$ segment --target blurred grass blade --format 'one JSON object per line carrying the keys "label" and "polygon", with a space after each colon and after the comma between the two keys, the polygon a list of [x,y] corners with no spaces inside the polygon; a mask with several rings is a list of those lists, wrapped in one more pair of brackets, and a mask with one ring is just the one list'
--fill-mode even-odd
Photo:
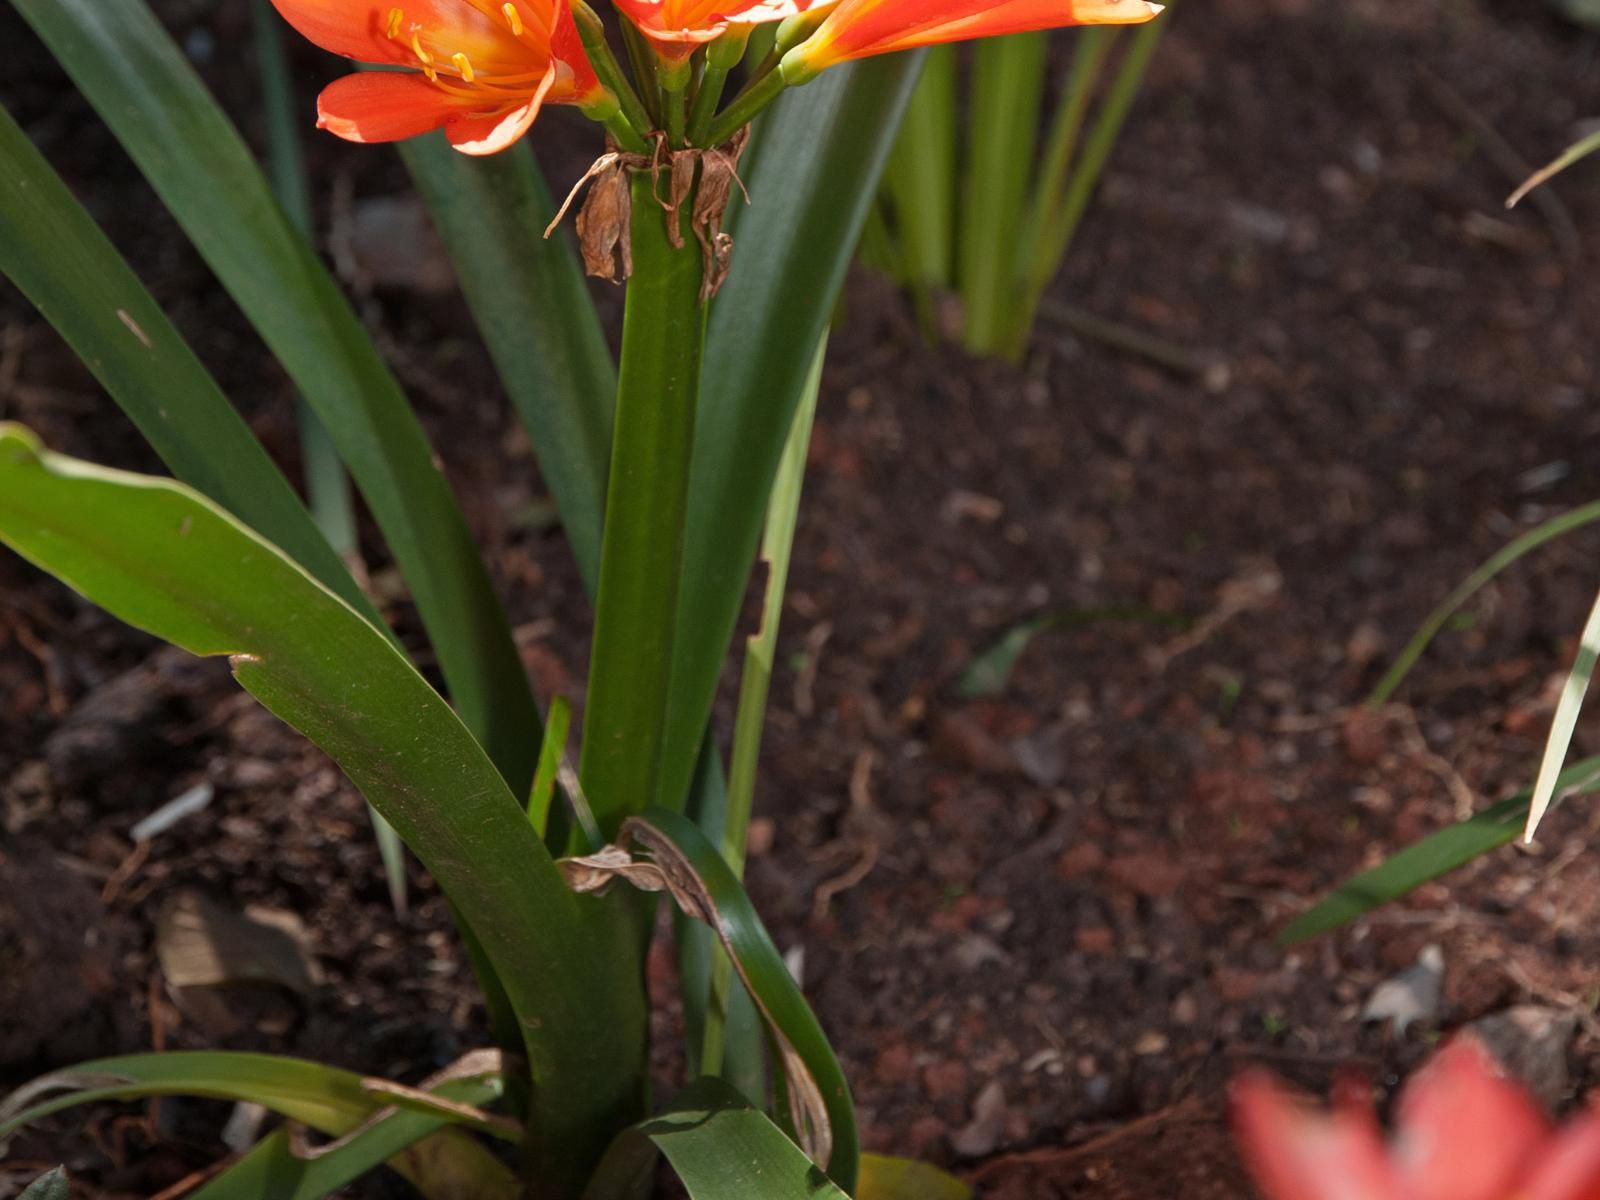
{"label": "blurred grass blade", "polygon": [[569,702],[564,697],[556,696],[549,708],[534,781],[530,793],[527,812],[536,832],[543,838],[547,827],[557,779],[565,753],[570,729],[571,709]]}
{"label": "blurred grass blade", "polygon": [[849,1088],[831,1046],[739,882],[715,848],[691,821],[679,814],[657,808],[629,821],[624,829],[651,852],[658,864],[665,863],[671,875],[680,863],[701,886],[704,918],[715,929],[751,996],[780,1045],[790,1089],[819,1103],[828,1128],[814,1128],[829,1176],[844,1189],[853,1188],[859,1161],[859,1143]]}
{"label": "blurred grass blade", "polygon": [[1525,840],[1531,842],[1555,791],[1572,740],[1574,729],[1600,654],[1600,595],[1597,596],[1583,631],[1575,660],[1563,685],[1533,790],[1524,836]]}
{"label": "blurred grass blade", "polygon": [[712,307],[700,398],[672,682],[673,703],[663,749],[658,794],[669,808],[682,808],[707,726],[712,700],[760,539],[764,508],[816,348],[823,335],[921,62],[918,54],[903,54],[832,68],[813,83],[785,94],[762,118],[746,158],[745,179],[754,203],[730,208],[736,245],[730,276]]}
{"label": "blurred grass blade", "polygon": [[466,299],[507,392],[527,432],[590,595],[597,580],[617,373],[570,242],[561,232],[547,240],[540,235],[555,211],[542,175],[525,141],[493,157],[471,157],[453,151],[440,135],[401,142],[397,147],[449,252]]}
{"label": "blurred grass blade", "polygon": [[292,228],[248,149],[143,0],[12,0],[122,143],[212,270],[318,413],[360,488],[412,592],[459,713],[501,771],[514,794],[524,796],[531,780],[538,738],[538,717],[506,620],[465,523],[417,420],[354,314],[311,249]]}
{"label": "blurred grass blade", "polygon": [[849,1196],[820,1172],[779,1127],[727,1083],[711,1076],[696,1081],[675,1097],[664,1113],[627,1131],[612,1148],[585,1200],[628,1194],[628,1184],[648,1179],[655,1150],[665,1155],[692,1200],[849,1200]]}
{"label": "blurred grass blade", "polygon": [[387,627],[314,523],[299,498],[205,369],[119,254],[6,112],[0,109],[0,273],[11,279],[84,361],[172,472],[275,542],[380,629]]}
{"label": "blurred grass blade", "polygon": [[963,305],[963,342],[974,353],[993,353],[1002,346],[1015,300],[1011,266],[1033,166],[1044,86],[1048,41],[1045,33],[1024,33],[981,40],[975,45],[967,144],[970,161],[965,165],[959,237],[958,283]]}
{"label": "blurred grass blade", "polygon": [[535,1088],[529,1124],[540,1144],[535,1154],[556,1190],[593,1164],[616,1130],[635,1118],[645,1030],[627,913],[618,906],[582,901],[570,893],[516,798],[457,717],[390,642],[278,550],[190,489],[170,481],[114,471],[49,453],[21,427],[0,425],[0,539],[125,621],[199,654],[229,654],[238,681],[280,717],[325,749],[404,838],[460,911],[498,973],[521,1025]]}
{"label": "blurred grass blade", "polygon": [[863,1154],[860,1175],[854,1195],[855,1200],[971,1200],[972,1188],[961,1180],[930,1163],[917,1160],[874,1154]]}
{"label": "blurred grass blade", "polygon": [[1013,310],[1009,354],[1020,357],[1033,326],[1040,298],[1060,267],[1082,221],[1142,85],[1147,66],[1174,15],[1169,11],[1118,39],[1128,46],[1077,158],[1073,162],[1060,202],[1045,209],[1049,216],[1037,241],[1025,247],[1029,257],[1023,264],[1021,303]]}
{"label": "blurred grass blade", "polygon": [[884,189],[893,208],[899,262],[910,285],[925,299],[929,288],[949,289],[953,281],[952,257],[955,239],[957,74],[955,47],[946,45],[930,49],[884,173]]}
{"label": "blurred grass blade", "polygon": [[996,696],[1005,690],[1022,655],[1039,634],[1052,630],[1081,627],[1103,622],[1121,621],[1180,628],[1191,625],[1190,618],[1182,615],[1135,607],[1106,607],[1083,609],[1062,609],[1044,613],[1013,626],[971,660],[956,682],[955,693],[964,700]]}
{"label": "blurred grass blade", "polygon": [[1516,538],[1494,554],[1468,576],[1429,614],[1367,698],[1368,707],[1377,707],[1387,702],[1434,638],[1458,610],[1475,594],[1504,570],[1529,552],[1566,533],[1600,519],[1600,501],[1595,501],[1552,518]]}
{"label": "blurred grass blade", "polygon": [[20,1195],[19,1200],[70,1200],[70,1182],[63,1167],[58,1165],[36,1179],[26,1187]]}
{"label": "blurred grass blade", "polygon": [[1512,208],[1530,192],[1584,158],[1600,151],[1600,131],[1596,131],[1568,148],[1554,160],[1530,176],[1506,201],[1506,208]]}
{"label": "blurred grass blade", "polygon": [[[754,802],[757,766],[800,499],[826,349],[826,342],[818,348],[769,499],[761,555],[768,567],[760,626],[747,640],[738,697],[729,772],[727,818],[719,840],[721,855],[735,878],[743,879],[749,824]],[[733,970],[726,956],[718,951],[713,964],[699,1074],[723,1075],[724,1035]],[[741,1054],[759,1053],[760,1046],[742,1046]],[[740,1064],[739,1072],[748,1078],[751,1064]],[[716,835],[702,827],[709,839]]]}
{"label": "blurred grass blade", "polygon": [[[1354,876],[1285,926],[1278,938],[1286,944],[1298,943],[1342,926],[1362,914],[1398,898],[1488,852],[1514,841],[1525,827],[1532,789],[1526,789],[1464,821],[1427,835],[1377,867]],[[1561,774],[1556,784],[1555,800],[1600,792],[1600,755],[1576,763]]]}

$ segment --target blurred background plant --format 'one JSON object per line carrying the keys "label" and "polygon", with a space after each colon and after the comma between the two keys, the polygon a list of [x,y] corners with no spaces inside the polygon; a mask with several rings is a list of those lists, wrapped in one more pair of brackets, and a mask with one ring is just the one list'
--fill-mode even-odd
{"label": "blurred background plant", "polygon": [[[1146,69],[1172,16],[1134,30],[1098,27],[1000,37],[967,47],[941,46],[930,52],[885,171],[883,185],[863,236],[862,257],[907,288],[926,337],[956,341],[975,354],[1019,359],[1028,344],[1045,291],[1067,256],[1140,91]],[[1056,70],[1069,45],[1070,64]]]}

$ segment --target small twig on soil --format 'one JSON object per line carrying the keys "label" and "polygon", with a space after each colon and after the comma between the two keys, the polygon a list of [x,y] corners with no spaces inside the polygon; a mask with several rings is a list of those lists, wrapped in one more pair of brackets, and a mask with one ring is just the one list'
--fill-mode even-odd
{"label": "small twig on soil", "polygon": [[814,626],[805,637],[802,665],[795,680],[793,692],[793,707],[798,716],[809,717],[814,713],[814,687],[818,672],[819,662],[822,650],[831,637],[833,630],[831,622],[823,621]]}
{"label": "small twig on soil", "polygon": [[1456,821],[1464,821],[1470,818],[1476,809],[1477,799],[1475,793],[1449,762],[1431,750],[1423,735],[1414,710],[1406,705],[1390,705],[1384,710],[1386,715],[1396,718],[1400,725],[1407,749],[1422,766],[1444,782],[1454,801]]}
{"label": "small twig on soil", "polygon": [[1224,391],[1232,380],[1231,368],[1223,355],[1215,350],[1193,350],[1174,344],[1147,332],[1113,322],[1080,308],[1047,298],[1040,303],[1041,315],[1082,338],[1099,343],[1133,357],[1142,358],[1181,377],[1198,380],[1207,392],[1214,394]]}
{"label": "small twig on soil", "polygon": [[1011,1168],[1041,1166],[1059,1167],[1082,1158],[1100,1153],[1125,1140],[1171,1122],[1203,1121],[1213,1118],[1213,1113],[1195,1097],[1191,1096],[1168,1107],[1141,1117],[1106,1133],[1075,1146],[1046,1148],[1001,1155],[982,1164],[967,1175],[968,1182],[975,1184],[990,1176]]}
{"label": "small twig on soil", "polygon": [[148,1200],[174,1200],[190,1192],[239,1160],[231,1156],[220,1161],[194,1171],[167,1188],[151,1196]]}
{"label": "small twig on soil", "polygon": [[[1479,139],[1489,160],[1513,187],[1518,186],[1536,170],[1495,127],[1456,90],[1425,66],[1417,65],[1418,76],[1430,98],[1444,112],[1456,120]],[[1543,187],[1530,196],[1546,222],[1558,252],[1565,262],[1572,263],[1581,257],[1582,243],[1580,234],[1570,212],[1554,191]]]}
{"label": "small twig on soil", "polygon": [[133,848],[112,873],[103,886],[100,899],[103,906],[109,907],[117,897],[123,887],[128,881],[145,863],[151,853],[152,843],[149,839],[134,843]]}

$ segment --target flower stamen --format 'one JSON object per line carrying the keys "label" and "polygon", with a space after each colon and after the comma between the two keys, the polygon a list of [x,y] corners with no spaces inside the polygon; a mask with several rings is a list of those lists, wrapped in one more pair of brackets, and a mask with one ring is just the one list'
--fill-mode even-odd
{"label": "flower stamen", "polygon": [[502,7],[503,12],[514,36],[521,36],[524,28],[521,16],[515,4],[508,0]]}
{"label": "flower stamen", "polygon": [[457,52],[451,56],[451,62],[456,68],[462,80],[470,85],[474,80],[474,72],[468,56],[463,52]]}
{"label": "flower stamen", "polygon": [[404,18],[404,12],[399,6],[390,9],[387,15],[387,35],[390,40],[394,40],[399,35]]}

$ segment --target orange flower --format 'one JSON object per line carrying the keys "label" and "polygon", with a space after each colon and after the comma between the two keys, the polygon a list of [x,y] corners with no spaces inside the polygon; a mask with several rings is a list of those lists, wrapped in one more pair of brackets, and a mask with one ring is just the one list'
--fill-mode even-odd
{"label": "orange flower", "polygon": [[398,4],[361,0],[272,0],[280,13],[308,39],[331,52],[364,62],[411,68],[403,71],[371,71],[345,76],[327,87],[318,99],[319,127],[355,142],[388,142],[442,129],[457,150],[474,155],[492,154],[512,144],[529,129],[544,102],[590,104],[605,95],[582,49],[567,0],[403,0]]}
{"label": "orange flower", "polygon": [[1073,25],[1142,23],[1163,10],[1161,5],[1143,0],[899,0],[839,0],[814,35],[784,58],[784,77],[790,83],[803,82],[823,69],[846,61],[923,46]]}
{"label": "orange flower", "polygon": [[699,45],[717,39],[732,25],[755,24],[782,20],[806,10],[811,0],[615,0],[616,5],[653,44],[663,57],[674,60],[685,58]]}
{"label": "orange flower", "polygon": [[1591,1110],[1555,1130],[1526,1092],[1503,1076],[1485,1046],[1469,1035],[1453,1039],[1406,1083],[1396,1105],[1397,1137],[1386,1149],[1366,1088],[1343,1088],[1329,1116],[1309,1110],[1259,1071],[1241,1078],[1235,1088],[1235,1122],[1243,1155],[1267,1200],[1549,1200],[1600,1200],[1600,1112]]}

